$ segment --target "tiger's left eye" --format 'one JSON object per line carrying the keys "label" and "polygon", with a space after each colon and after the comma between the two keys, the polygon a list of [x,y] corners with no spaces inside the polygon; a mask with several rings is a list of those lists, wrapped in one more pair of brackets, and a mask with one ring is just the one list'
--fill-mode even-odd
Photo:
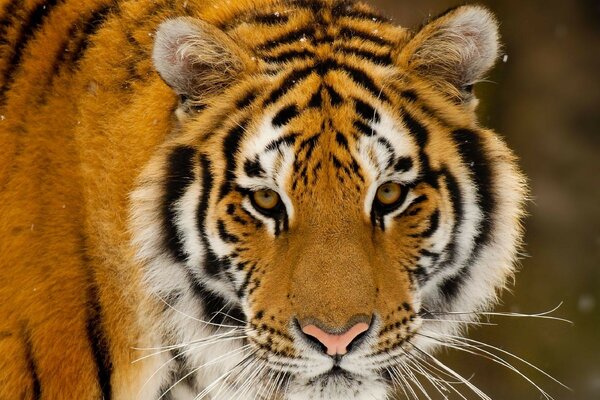
{"label": "tiger's left eye", "polygon": [[402,192],[402,188],[400,184],[393,182],[389,182],[379,186],[376,194],[376,198],[379,203],[384,206],[388,206],[393,204],[397,202],[401,198]]}
{"label": "tiger's left eye", "polygon": [[260,208],[264,210],[273,210],[279,205],[280,199],[279,195],[275,191],[268,189],[261,190],[255,191],[252,195],[253,200],[256,205]]}

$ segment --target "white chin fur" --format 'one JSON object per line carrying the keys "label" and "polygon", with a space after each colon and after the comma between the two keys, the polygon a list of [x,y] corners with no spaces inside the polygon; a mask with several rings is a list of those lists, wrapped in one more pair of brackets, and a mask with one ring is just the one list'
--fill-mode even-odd
{"label": "white chin fur", "polygon": [[348,381],[343,378],[332,378],[325,380],[318,380],[314,382],[310,382],[299,380],[294,380],[290,385],[287,391],[287,395],[285,400],[307,400],[311,399],[318,400],[383,400],[387,398],[389,393],[389,386],[380,381],[372,380],[366,380],[361,377],[357,377],[351,381]]}

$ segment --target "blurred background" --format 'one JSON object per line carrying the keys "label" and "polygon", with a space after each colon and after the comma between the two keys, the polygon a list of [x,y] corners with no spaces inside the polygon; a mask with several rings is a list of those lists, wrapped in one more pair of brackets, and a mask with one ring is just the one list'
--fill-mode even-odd
{"label": "blurred background", "polygon": [[[533,363],[572,388],[571,393],[525,365],[515,362],[523,372],[557,400],[600,400],[600,0],[508,1],[477,1],[490,8],[500,20],[505,57],[489,75],[490,82],[480,83],[475,89],[481,100],[479,111],[482,123],[500,133],[520,158],[522,167],[530,179],[533,200],[529,205],[529,217],[526,222],[526,254],[511,293],[505,291],[499,311],[534,313],[551,309],[563,301],[563,306],[553,314],[573,321],[574,325],[544,320],[494,317],[491,321],[500,324],[472,329],[470,337],[510,351]],[[472,381],[495,400],[542,399],[538,391],[516,374],[488,360],[452,351],[440,354],[440,359]],[[441,0],[402,1],[396,0],[369,0],[402,26],[415,27],[428,18],[464,2]],[[477,398],[461,387],[468,399]],[[437,393],[432,393],[432,399],[443,398]]]}

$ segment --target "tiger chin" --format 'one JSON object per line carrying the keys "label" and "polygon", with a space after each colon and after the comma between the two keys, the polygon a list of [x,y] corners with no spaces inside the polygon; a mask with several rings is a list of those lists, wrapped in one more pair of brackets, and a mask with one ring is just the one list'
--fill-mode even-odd
{"label": "tiger chin", "polygon": [[514,156],[499,136],[477,123],[474,87],[494,65],[499,53],[498,25],[492,13],[480,6],[455,7],[414,30],[401,27],[365,4],[348,0],[163,0],[27,1],[1,0],[0,64],[0,221],[0,398],[157,399],[386,399],[409,388],[422,361],[451,375],[435,358],[434,351],[445,338],[458,337],[477,312],[490,308],[512,274],[521,239],[525,183]]}

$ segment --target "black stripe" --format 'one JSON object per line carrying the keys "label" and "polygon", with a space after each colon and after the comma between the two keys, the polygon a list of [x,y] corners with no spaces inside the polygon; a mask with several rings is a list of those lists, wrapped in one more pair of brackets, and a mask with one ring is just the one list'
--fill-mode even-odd
{"label": "black stripe", "polygon": [[360,181],[364,182],[364,177],[363,177],[361,172],[360,171],[360,167],[356,160],[353,158],[352,157],[352,162],[350,163],[350,167],[355,174],[359,179]]}
{"label": "black stripe", "polygon": [[187,258],[184,249],[184,239],[178,231],[175,222],[177,216],[175,208],[175,203],[181,199],[187,189],[194,179],[194,159],[197,151],[193,148],[185,146],[181,146],[174,149],[169,155],[167,163],[167,172],[165,186],[165,191],[163,201],[163,212],[165,235],[164,239],[166,247],[178,262],[185,262]]}
{"label": "black stripe", "polygon": [[251,23],[270,25],[278,25],[285,24],[290,19],[287,15],[279,13],[278,14],[272,13],[267,14],[256,14],[251,17]]}
{"label": "black stripe", "polygon": [[2,15],[2,19],[0,19],[0,44],[8,44],[8,43],[5,37],[6,32],[9,27],[13,26],[14,19],[17,13],[17,6],[22,6],[22,0],[13,0],[6,3],[4,11]]}
{"label": "black stripe", "polygon": [[77,63],[83,56],[91,43],[91,38],[100,28],[110,15],[113,10],[117,8],[117,3],[111,5],[107,4],[103,5],[92,13],[83,26],[82,36],[72,53],[70,59],[73,64]]}
{"label": "black stripe", "polygon": [[274,117],[272,121],[272,125],[276,127],[280,127],[287,124],[294,118],[299,114],[299,110],[295,104],[291,104],[283,108],[279,111],[277,113]]}
{"label": "black stripe", "polygon": [[268,55],[262,56],[263,60],[269,63],[284,63],[300,59],[305,59],[315,57],[315,53],[307,49],[300,49],[302,50],[294,49],[290,49],[275,55]]}
{"label": "black stripe", "polygon": [[11,55],[7,64],[7,69],[4,71],[2,80],[3,84],[0,90],[0,102],[4,102],[7,90],[14,81],[14,74],[21,62],[25,50],[28,44],[34,37],[37,32],[41,27],[45,19],[50,12],[61,0],[46,0],[38,4],[28,15],[26,20],[20,27],[19,35],[13,48]]}
{"label": "black stripe", "polygon": [[404,123],[411,134],[415,138],[417,146],[421,149],[425,147],[428,141],[429,135],[428,130],[409,113],[405,111],[402,116]]}
{"label": "black stripe", "polygon": [[217,227],[219,235],[222,240],[227,243],[238,243],[240,239],[236,236],[227,231],[224,221],[220,218],[217,222]]}
{"label": "black stripe", "polygon": [[459,288],[461,287],[468,275],[468,271],[465,269],[461,269],[457,274],[451,277],[445,279],[440,286],[439,289],[442,295],[448,300],[455,298],[458,293]]}
{"label": "black stripe", "polygon": [[493,180],[493,175],[480,137],[477,132],[465,129],[461,129],[453,132],[453,138],[463,161],[469,169],[478,193],[478,206],[482,213],[482,220],[479,226],[478,233],[475,239],[475,246],[469,261],[472,261],[478,254],[482,246],[488,242],[490,238],[493,222],[493,215],[496,205],[496,200],[492,192]]}
{"label": "black stripe", "polygon": [[330,103],[332,106],[336,106],[340,104],[342,102],[342,98],[340,94],[332,87],[328,85],[324,85],[324,87],[328,94],[329,95]]}
{"label": "black stripe", "polygon": [[376,12],[364,10],[357,9],[350,6],[345,2],[342,2],[341,4],[334,8],[333,13],[334,17],[341,18],[343,17],[363,20],[367,20],[373,22],[391,22],[390,19]]}
{"label": "black stripe", "polygon": [[364,71],[358,68],[344,64],[339,66],[339,68],[348,73],[354,82],[362,86],[366,89],[371,92],[374,97],[383,101],[388,101],[387,95],[383,92],[383,88],[379,87],[369,75]]}
{"label": "black stripe", "polygon": [[358,132],[370,137],[376,135],[376,132],[370,126],[359,120],[357,120],[353,122],[354,129],[355,128]]}
{"label": "black stripe", "polygon": [[222,268],[221,260],[215,255],[210,246],[206,231],[206,218],[210,201],[210,197],[213,185],[213,175],[211,169],[211,164],[206,155],[201,154],[199,158],[202,172],[201,177],[202,194],[201,194],[197,212],[197,226],[200,233],[200,238],[204,248],[204,269],[209,275],[214,276],[218,275]]}
{"label": "black stripe", "polygon": [[312,95],[308,105],[309,108],[320,108],[322,105],[322,96],[321,91],[322,91],[321,87],[319,87],[316,92]]}
{"label": "black stripe", "polygon": [[368,50],[355,48],[356,47],[342,46],[335,46],[334,50],[348,56],[355,56],[367,60],[376,64],[385,65],[392,65],[393,63],[390,53],[382,54],[378,54]]}
{"label": "black stripe", "polygon": [[434,187],[437,187],[437,176],[432,173],[429,161],[429,157],[425,151],[425,148],[429,139],[429,131],[409,113],[405,110],[403,110],[402,119],[406,127],[414,138],[419,149],[420,173],[420,178]]}
{"label": "black stripe", "polygon": [[394,43],[383,38],[378,36],[376,36],[371,33],[367,32],[354,28],[344,27],[339,31],[339,36],[347,40],[352,40],[350,39],[357,38],[366,41],[372,42],[380,46],[384,46],[391,47],[395,45]]}
{"label": "black stripe", "polygon": [[406,89],[408,90],[403,90],[400,92],[400,96],[410,102],[415,102],[419,100],[417,93],[414,90],[410,89]]}
{"label": "black stripe", "polygon": [[336,132],[336,141],[339,145],[345,149],[348,149],[348,142],[345,136],[340,132]]}
{"label": "black stripe", "polygon": [[226,161],[226,167],[224,179],[219,192],[219,200],[223,199],[231,191],[234,178],[235,178],[236,158],[239,148],[239,146],[245,132],[246,126],[248,124],[248,120],[244,120],[233,127],[226,135],[223,142],[223,155]]}
{"label": "black stripe", "polygon": [[394,163],[395,159],[395,149],[391,142],[384,137],[378,137],[377,142],[385,147],[388,153],[388,157],[387,162],[385,168],[387,169],[391,168]]}
{"label": "black stripe", "polygon": [[450,199],[454,215],[454,222],[451,240],[444,251],[446,258],[444,264],[449,265],[454,262],[456,255],[456,237],[462,224],[464,216],[464,209],[462,192],[461,191],[456,178],[447,168],[443,168],[440,174],[440,176],[444,177],[446,187],[450,195]]}
{"label": "black stripe", "polygon": [[264,104],[265,107],[276,102],[280,98],[302,81],[304,79],[310,75],[313,71],[313,67],[308,67],[297,70],[294,70],[283,79],[281,84],[278,88],[271,92],[265,101]]}
{"label": "black stripe", "polygon": [[394,170],[397,172],[406,172],[412,169],[413,165],[413,160],[409,157],[398,157],[394,165]]}
{"label": "black stripe", "polygon": [[248,177],[253,177],[262,176],[265,172],[260,163],[258,159],[250,160],[252,159],[247,159],[244,163],[244,170]]}
{"label": "black stripe", "polygon": [[427,238],[432,236],[437,230],[439,226],[439,219],[440,215],[439,210],[436,209],[430,216],[429,219],[429,224],[428,228],[419,236]]}
{"label": "black stripe", "polygon": [[320,134],[316,134],[304,140],[299,144],[298,151],[299,152],[306,149],[305,155],[305,159],[309,159],[310,158],[313,151],[320,137]]}
{"label": "black stripe", "polygon": [[25,355],[27,366],[31,376],[33,396],[33,399],[36,400],[41,398],[41,384],[39,378],[36,362],[35,362],[33,346],[31,339],[31,334],[25,323],[23,323],[21,329],[21,334],[23,339]]}
{"label": "black stripe", "polygon": [[[248,287],[251,281],[253,274],[257,267],[257,263],[254,263],[248,270],[245,275],[244,280],[240,286],[237,290],[238,297],[243,297],[244,293]],[[238,265],[238,270],[242,270],[245,266],[245,264],[241,269]]]}
{"label": "black stripe", "polygon": [[236,108],[238,109],[242,109],[248,106],[255,100],[257,96],[257,92],[253,89],[246,93],[245,96],[240,99],[236,102]]}
{"label": "black stripe", "polygon": [[[246,317],[240,307],[227,301],[226,299],[211,290],[204,284],[192,279],[194,294],[200,298],[202,302],[203,309],[206,315],[204,319],[209,320],[213,323],[217,324],[238,325],[242,327],[243,323],[239,321],[246,321]],[[228,315],[234,318],[228,318],[227,315]]]}
{"label": "black stripe", "polygon": [[290,31],[278,37],[269,39],[263,44],[258,46],[257,49],[261,51],[267,51],[286,44],[294,43],[303,38],[314,39],[315,30],[314,27],[304,27],[297,30]]}
{"label": "black stripe", "polygon": [[372,121],[376,122],[380,121],[380,116],[372,106],[366,103],[359,99],[354,99],[356,113],[364,119],[368,121]]}
{"label": "black stripe", "polygon": [[276,150],[281,146],[284,145],[289,147],[295,144],[296,139],[298,135],[297,133],[292,133],[287,135],[286,135],[270,142],[265,148],[265,152]]}
{"label": "black stripe", "polygon": [[88,290],[88,312],[86,326],[87,333],[97,370],[97,380],[104,400],[110,400],[112,396],[111,382],[111,378],[113,367],[110,355],[110,350],[109,343],[103,328],[102,315],[103,314],[97,285],[92,272]]}

